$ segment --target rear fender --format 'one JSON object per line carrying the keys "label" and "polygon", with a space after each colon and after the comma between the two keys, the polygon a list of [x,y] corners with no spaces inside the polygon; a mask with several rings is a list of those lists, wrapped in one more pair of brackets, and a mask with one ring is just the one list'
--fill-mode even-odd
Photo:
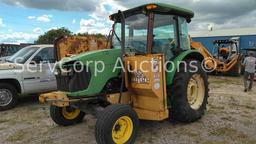
{"label": "rear fender", "polygon": [[196,50],[188,50],[186,51],[185,51],[178,55],[174,60],[167,64],[166,69],[167,67],[166,74],[166,84],[167,86],[172,84],[173,80],[174,77],[177,70],[177,68],[182,61],[190,59],[197,60],[201,62],[205,59],[204,58],[202,54]]}

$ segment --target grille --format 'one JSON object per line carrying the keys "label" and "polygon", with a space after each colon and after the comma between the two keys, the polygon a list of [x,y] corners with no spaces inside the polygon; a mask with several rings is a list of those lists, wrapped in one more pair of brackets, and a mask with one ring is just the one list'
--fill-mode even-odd
{"label": "grille", "polygon": [[81,91],[87,89],[91,78],[91,74],[89,70],[88,72],[85,67],[82,72],[77,72],[73,71],[72,73],[67,75],[62,75],[60,72],[57,76],[56,74],[57,86],[58,90],[68,92],[74,92]]}

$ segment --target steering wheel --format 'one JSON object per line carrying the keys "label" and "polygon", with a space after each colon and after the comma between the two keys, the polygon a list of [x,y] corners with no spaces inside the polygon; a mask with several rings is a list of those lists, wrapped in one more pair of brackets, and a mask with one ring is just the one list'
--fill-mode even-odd
{"label": "steering wheel", "polygon": [[135,56],[136,52],[136,49],[133,47],[130,46],[125,48],[129,50],[127,51],[125,51],[125,55],[130,56]]}
{"label": "steering wheel", "polygon": [[[132,46],[129,46],[125,48],[129,50],[129,51],[125,53],[130,56],[134,56],[136,54],[145,54],[145,52],[139,50]],[[146,44],[142,43],[144,42],[139,41],[135,41],[135,43],[139,43],[137,44],[142,46],[136,46],[140,48],[141,47],[145,47],[146,49]]]}

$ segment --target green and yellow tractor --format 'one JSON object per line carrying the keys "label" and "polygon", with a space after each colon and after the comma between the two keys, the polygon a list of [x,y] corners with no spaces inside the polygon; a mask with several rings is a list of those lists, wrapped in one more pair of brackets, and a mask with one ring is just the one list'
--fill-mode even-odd
{"label": "green and yellow tractor", "polygon": [[139,120],[146,120],[161,121],[169,119],[187,123],[200,119],[205,112],[208,98],[208,77],[203,68],[204,57],[199,51],[191,49],[187,26],[194,15],[192,11],[167,4],[157,3],[152,3],[133,8],[125,11],[119,11],[109,17],[114,22],[108,43],[110,47],[109,49],[90,51],[79,54],[59,61],[54,72],[56,76],[58,88],[58,92],[43,94],[39,98],[42,103],[51,103],[50,110],[50,114],[53,121],[59,125],[66,126],[75,124],[81,122],[86,114],[93,114],[97,119],[95,130],[95,135],[97,143],[102,144],[110,144],[114,143],[121,144],[135,142],[139,125]]}

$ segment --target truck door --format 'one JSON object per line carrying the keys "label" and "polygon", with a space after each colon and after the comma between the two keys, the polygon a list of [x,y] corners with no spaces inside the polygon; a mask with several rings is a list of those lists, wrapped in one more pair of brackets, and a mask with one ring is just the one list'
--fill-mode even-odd
{"label": "truck door", "polygon": [[31,62],[28,64],[30,65],[29,70],[27,69],[24,74],[24,88],[26,93],[33,93],[46,92],[56,90],[57,86],[55,77],[53,73],[55,59],[54,54],[54,48],[52,47],[42,48],[32,59],[31,57]]}

